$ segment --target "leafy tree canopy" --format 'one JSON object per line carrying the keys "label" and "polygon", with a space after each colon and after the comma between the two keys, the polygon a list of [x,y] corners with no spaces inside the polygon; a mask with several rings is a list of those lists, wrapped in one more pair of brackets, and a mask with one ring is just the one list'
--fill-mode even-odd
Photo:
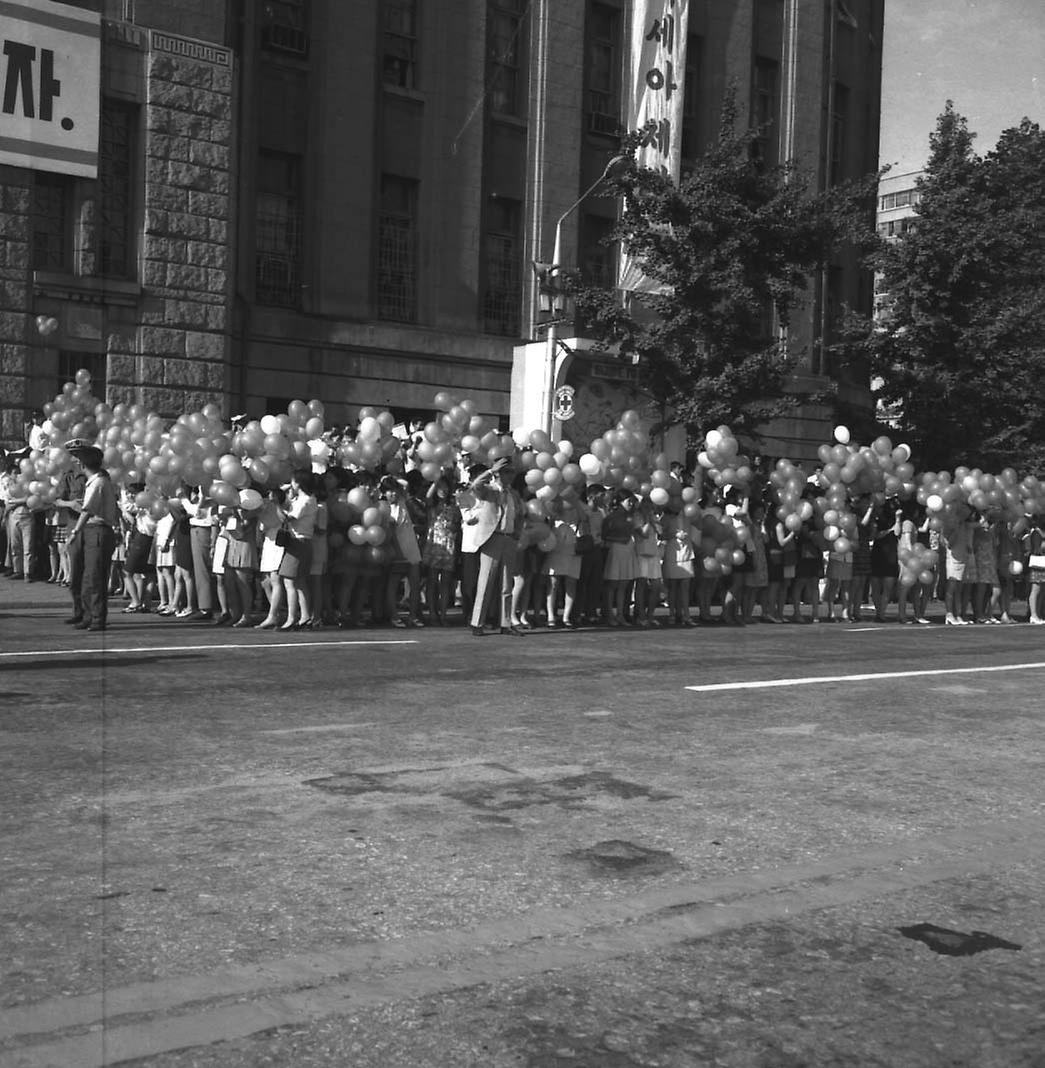
{"label": "leafy tree canopy", "polygon": [[1003,133],[995,149],[982,157],[974,153],[967,123],[949,101],[930,140],[930,159],[918,186],[921,196],[913,229],[880,254],[880,267],[890,303],[886,320],[871,334],[867,343],[874,371],[885,381],[880,396],[898,410],[904,435],[915,449],[921,465],[931,469],[966,464],[994,471],[1008,466],[1040,469],[1045,463],[1045,408],[1040,401],[1045,362],[1045,134],[1027,119]]}
{"label": "leafy tree canopy", "polygon": [[[793,409],[803,398],[787,389],[799,353],[786,350],[771,333],[773,311],[784,326],[808,285],[810,274],[828,262],[833,252],[848,242],[867,250],[877,246],[872,219],[876,176],[817,192],[810,177],[791,165],[767,165],[753,152],[761,131],[738,129],[735,103],[731,95],[723,110],[718,138],[678,184],[658,171],[635,167],[609,179],[612,192],[624,198],[625,209],[613,237],[640,260],[645,275],[660,291],[636,294],[622,304],[620,291],[572,283],[577,306],[589,332],[608,346],[618,346],[621,354],[638,354],[643,388],[673,410],[675,420],[686,424],[692,441],[709,427],[727,423],[735,432],[753,435],[769,419]],[[635,139],[626,142],[624,152],[635,149]]]}

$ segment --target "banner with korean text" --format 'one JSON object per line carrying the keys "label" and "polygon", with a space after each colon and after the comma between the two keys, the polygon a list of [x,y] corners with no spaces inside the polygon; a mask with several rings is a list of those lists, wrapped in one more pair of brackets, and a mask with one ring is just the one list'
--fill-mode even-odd
{"label": "banner with korean text", "polygon": [[[688,27],[689,0],[633,0],[631,21],[629,31],[624,120],[625,131],[640,131],[641,141],[636,156],[637,165],[665,171],[677,182],[680,171],[686,49]],[[651,286],[634,259],[622,251],[618,285],[625,290],[649,291]]]}
{"label": "banner with korean text", "polygon": [[99,14],[49,0],[0,0],[0,89],[3,103],[0,112],[0,163],[93,178],[97,176],[99,132],[101,53],[101,22]]}

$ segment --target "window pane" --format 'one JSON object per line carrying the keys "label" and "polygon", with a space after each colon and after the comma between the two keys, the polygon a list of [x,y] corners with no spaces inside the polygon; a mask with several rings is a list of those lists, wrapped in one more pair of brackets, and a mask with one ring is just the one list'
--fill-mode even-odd
{"label": "window pane", "polygon": [[136,273],[132,219],[132,175],[135,108],[106,102],[101,111],[99,166],[100,210],[100,266],[102,275],[126,278]]}
{"label": "window pane", "polygon": [[106,354],[63,350],[58,353],[58,370],[56,384],[56,393],[60,393],[67,382],[74,381],[77,371],[83,369],[87,370],[91,377],[91,393],[100,399],[105,399],[107,380],[107,359]]}
{"label": "window pane", "polygon": [[302,251],[303,213],[300,195],[300,158],[292,155],[263,151],[258,156],[257,178],[258,186],[255,214],[255,290],[258,303],[295,308],[300,304]]}
{"label": "window pane", "polygon": [[37,171],[34,182],[32,253],[32,265],[34,269],[60,271],[69,269],[69,249],[71,245],[69,206],[70,182],[66,176]]}
{"label": "window pane", "polygon": [[404,88],[417,88],[417,11],[416,0],[383,0],[383,41],[382,76],[384,83]]}
{"label": "window pane", "polygon": [[381,185],[381,208],[378,219],[376,281],[377,313],[379,318],[397,321],[414,322],[416,318],[417,183],[411,180],[385,175]]}
{"label": "window pane", "polygon": [[520,244],[519,237],[521,206],[518,202],[494,197],[488,204],[487,230],[484,241],[484,270],[485,286],[482,311],[485,331],[501,335],[515,336],[519,334],[521,292],[519,277]]}

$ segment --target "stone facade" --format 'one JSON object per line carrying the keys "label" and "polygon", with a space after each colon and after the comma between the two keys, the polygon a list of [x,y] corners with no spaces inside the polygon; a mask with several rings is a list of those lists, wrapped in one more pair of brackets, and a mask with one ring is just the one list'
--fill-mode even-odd
{"label": "stone facade", "polygon": [[[102,62],[103,107],[119,108],[130,138],[119,146],[127,182],[114,193],[126,215],[128,254],[117,273],[108,270],[102,254],[106,204],[101,180],[71,179],[63,184],[67,253],[61,263],[42,264],[34,251],[34,183],[51,181],[42,162],[40,171],[0,167],[0,437],[9,447],[22,443],[24,419],[53,398],[61,382],[80,362],[96,372],[95,393],[103,392],[96,375],[105,373],[105,398],[111,403],[138,403],[169,418],[214,401],[224,406],[228,393],[228,334],[232,284],[231,227],[235,154],[235,59],[224,43],[225,3],[188,0],[146,3],[134,7],[106,4],[105,13],[134,12],[138,22],[103,19]],[[46,337],[36,327],[37,316],[54,317],[59,327]],[[186,28],[211,36],[200,39],[184,36]]]}

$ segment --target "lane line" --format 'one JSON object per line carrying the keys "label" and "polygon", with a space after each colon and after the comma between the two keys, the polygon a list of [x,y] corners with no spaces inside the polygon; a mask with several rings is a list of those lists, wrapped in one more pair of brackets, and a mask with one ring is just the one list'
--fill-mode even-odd
{"label": "lane line", "polygon": [[[61,998],[0,1012],[0,1033],[6,1040],[0,1054],[12,1053],[19,1068],[101,1068],[130,1060],[242,1038],[278,1026],[299,1025],[382,1007],[389,1003],[448,993],[488,983],[526,980],[551,971],[576,968],[768,922],[789,921],[818,910],[848,906],[952,880],[991,875],[1026,860],[1042,843],[1039,817],[961,830],[775,870],[745,872],[710,881],[655,890],[617,900],[586,902],[569,909],[547,909],[466,929],[424,933],[401,940],[358,944],[331,951],[231,967],[205,975],[162,980],[84,996]],[[73,1035],[71,1030],[100,1022],[103,1030]]]}
{"label": "lane line", "polygon": [[1045,669],[1045,661],[1019,664],[939,669],[933,669],[812,677],[747,681],[686,686],[685,689],[695,692],[713,692],[768,688],[778,688],[829,683],[874,681],[878,680],[974,673],[982,673]]}
{"label": "lane line", "polygon": [[100,646],[72,649],[61,649],[31,650],[0,653],[0,658],[38,657],[45,656],[58,657],[85,654],[98,655],[170,652],[236,650],[250,650],[263,651],[281,648],[301,648],[388,645],[409,645],[418,643],[413,639],[374,639],[362,640],[318,641],[240,643],[145,647],[115,647]]}

